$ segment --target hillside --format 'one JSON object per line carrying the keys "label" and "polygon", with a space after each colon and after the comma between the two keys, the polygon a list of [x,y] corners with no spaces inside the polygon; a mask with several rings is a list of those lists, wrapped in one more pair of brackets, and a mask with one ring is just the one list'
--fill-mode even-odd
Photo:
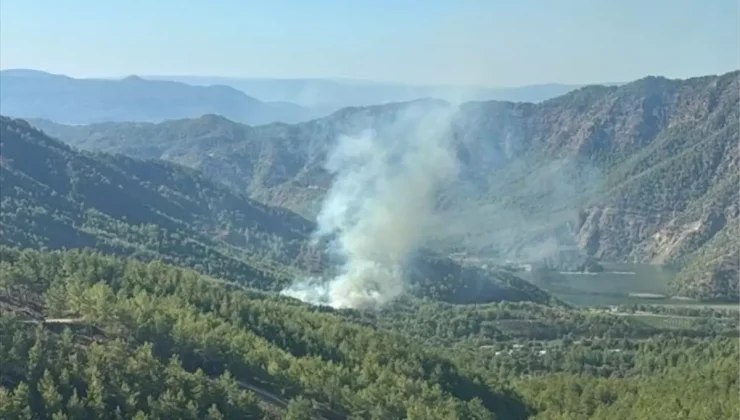
{"label": "hillside", "polygon": [[[3,243],[24,247],[69,248],[90,247],[110,252],[137,255],[145,259],[162,259],[184,265],[199,267],[212,274],[261,287],[277,287],[281,282],[252,267],[271,266],[271,261],[288,262],[299,260],[312,226],[310,222],[285,210],[268,207],[237,195],[190,170],[160,161],[143,162],[122,156],[96,155],[81,153],[34,130],[24,121],[2,117],[0,128],[2,143],[1,163],[2,209],[0,224]],[[288,281],[284,274],[281,281]]]}
{"label": "hillside", "polygon": [[[158,263],[147,264],[85,252],[41,253],[0,248],[0,265],[4,287],[0,289],[0,308],[6,309],[0,319],[0,354],[5,362],[0,365],[0,415],[7,419],[31,410],[45,418],[62,411],[72,418],[110,418],[117,409],[121,418],[175,419],[354,418],[494,419],[494,413],[511,419],[524,419],[528,409],[508,388],[498,389],[482,384],[479,376],[460,369],[448,359],[398,335],[342,321],[338,315],[316,312],[311,309],[204,280],[197,273]],[[79,321],[55,328],[52,322],[36,329],[16,310],[6,310],[9,303],[18,308],[38,308],[30,314],[37,319],[66,317]],[[5,386],[14,388],[10,395]]]}
{"label": "hillside", "polygon": [[119,80],[107,79],[79,79],[32,70],[5,70],[0,73],[0,107],[4,115],[23,118],[43,118],[70,124],[83,124],[110,121],[131,121],[156,122],[170,119],[193,118],[206,114],[218,114],[246,124],[263,124],[277,121],[290,122],[304,121],[317,116],[311,109],[287,102],[264,102],[225,85],[193,86],[178,82],[146,80],[133,75]]}
{"label": "hillside", "polygon": [[[2,204],[0,215],[0,244],[34,248],[92,248],[109,253],[132,255],[144,260],[162,260],[245,285],[273,291],[281,290],[298,278],[330,272],[324,250],[310,244],[309,237],[316,228],[313,223],[287,210],[262,205],[208,179],[193,170],[162,161],[142,161],[123,156],[80,152],[32,128],[24,121],[4,117],[0,120]],[[551,299],[545,292],[503,271],[483,271],[461,266],[444,257],[428,254],[410,261],[408,275],[403,278],[415,295],[454,302],[485,302],[502,300],[547,302]]]}
{"label": "hillside", "polygon": [[[569,222],[573,242],[589,255],[608,261],[626,261],[683,265],[675,291],[697,297],[736,300],[738,296],[737,277],[738,243],[729,240],[739,221],[740,183],[740,148],[737,143],[740,113],[738,71],[718,77],[705,77],[681,81],[650,77],[618,88],[589,87],[533,107],[501,106],[497,104],[477,104],[472,107],[480,118],[506,121],[496,127],[492,137],[516,139],[517,154],[532,162],[543,162],[543,156],[558,156],[558,173],[552,178],[553,171],[531,170],[507,189],[507,199],[494,201],[501,208],[524,197],[525,205],[543,206],[550,213],[546,218],[534,208],[523,222],[541,226],[554,222],[553,227]],[[515,178],[523,174],[504,163],[503,169],[492,173],[488,178]],[[517,108],[524,123],[512,122],[512,110]],[[549,188],[557,192],[544,202],[540,197]],[[484,132],[473,131],[473,136],[492,136]],[[527,226],[527,234],[540,234]],[[490,186],[485,193],[490,197]]]}
{"label": "hillside", "polygon": [[[737,299],[737,288],[727,280],[737,273],[737,244],[730,231],[738,222],[738,117],[740,113],[738,71],[723,75],[681,80],[650,77],[620,86],[589,86],[541,103],[473,102],[462,105],[450,122],[449,143],[461,166],[459,178],[439,198],[442,221],[438,226],[437,249],[473,254],[479,257],[533,261],[560,256],[575,248],[585,256],[616,262],[670,263],[684,267],[675,291],[695,297]],[[250,128],[213,115],[189,121],[170,121],[155,125],[111,124],[72,127],[34,121],[43,130],[81,148],[125,153],[138,158],[162,158],[202,170],[208,176],[245,192],[260,201],[293,209],[309,218],[315,217],[325,194],[332,184],[332,175],[324,169],[325,159],[340,134],[356,134],[369,127],[393,135],[398,127],[431,110],[449,107],[446,103],[432,100],[358,108],[348,108],[321,119],[293,125],[275,124]]]}
{"label": "hillside", "polygon": [[[156,262],[147,263],[85,251],[22,251],[0,247],[0,417],[11,419],[39,418],[64,419],[302,419],[572,419],[580,416],[604,420],[635,418],[673,419],[736,418],[740,409],[737,375],[737,319],[718,312],[674,318],[702,322],[697,329],[659,329],[628,318],[533,304],[450,305],[431,302],[401,302],[380,312],[337,311],[317,308],[231,286],[192,271]],[[729,327],[732,337],[722,337]]]}

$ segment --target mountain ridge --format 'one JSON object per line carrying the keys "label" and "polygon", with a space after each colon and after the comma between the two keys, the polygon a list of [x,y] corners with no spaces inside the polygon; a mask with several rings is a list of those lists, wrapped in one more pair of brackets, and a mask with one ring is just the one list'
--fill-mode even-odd
{"label": "mountain ridge", "polygon": [[277,121],[298,122],[318,116],[314,110],[287,102],[265,102],[225,85],[194,86],[172,81],[157,81],[145,79],[134,75],[118,79],[73,78],[65,75],[58,75],[35,70],[1,70],[0,75],[0,104],[4,115],[25,118],[45,118],[63,123],[82,124],[109,121],[136,121],[155,122],[178,118],[192,118],[211,113],[221,114],[246,124],[261,124]]}
{"label": "mountain ridge", "polygon": [[433,85],[363,80],[350,80],[315,78],[290,78],[282,79],[168,75],[162,76],[143,76],[142,77],[157,80],[174,80],[196,85],[225,84],[240,90],[249,95],[273,101],[287,101],[332,112],[345,107],[372,105],[407,101],[430,96],[450,101],[495,100],[527,101],[536,102],[558,96],[582,85],[575,85],[559,83],[547,83],[507,87],[470,86],[446,84]]}
{"label": "mountain ridge", "polygon": [[[556,248],[577,245],[587,254],[604,260],[692,264],[692,257],[721,230],[731,228],[737,219],[737,177],[732,174],[738,167],[737,128],[739,72],[680,80],[651,76],[620,86],[589,86],[537,104],[489,101],[464,103],[452,121],[451,144],[462,165],[461,184],[443,194],[441,205],[461,220],[472,219],[480,226],[457,226],[475,252],[501,252],[521,258],[535,242],[556,240]],[[326,117],[294,125],[278,124],[250,127],[212,118],[167,123],[136,130],[125,124],[79,127],[65,127],[37,121],[37,125],[55,136],[84,148],[120,152],[141,158],[163,158],[202,170],[205,174],[266,203],[290,208],[312,218],[325,192],[331,185],[331,177],[323,168],[323,160],[339,134],[355,134],[369,127],[381,130],[409,110],[448,106],[444,101],[422,100],[408,103],[346,108]],[[678,290],[693,290],[692,296],[717,297],[717,293],[704,294],[701,288],[678,286]],[[699,221],[708,228],[693,235],[683,227]],[[490,235],[496,235],[494,246],[501,249],[491,251]],[[737,295],[732,287],[725,294],[732,299]]]}
{"label": "mountain ridge", "polygon": [[[286,209],[264,205],[207,178],[195,170],[162,160],[137,160],[126,156],[79,151],[34,129],[25,121],[0,116],[0,180],[3,186],[2,208],[0,212],[0,244],[34,248],[91,248],[109,253],[136,257],[145,261],[158,260],[193,268],[203,273],[255,288],[276,292],[307,276],[333,276],[335,270],[325,258],[325,250],[312,244],[311,237],[316,228],[315,224]],[[547,302],[554,301],[549,294],[502,270],[481,270],[462,266],[447,258],[427,252],[409,261],[407,275],[402,278],[406,294],[460,303],[503,300]]]}

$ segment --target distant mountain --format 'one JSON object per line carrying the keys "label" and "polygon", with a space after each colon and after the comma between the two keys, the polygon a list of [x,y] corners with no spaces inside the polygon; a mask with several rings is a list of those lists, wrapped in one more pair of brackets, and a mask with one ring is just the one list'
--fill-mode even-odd
{"label": "distant mountain", "polygon": [[[276,291],[309,273],[329,273],[321,251],[309,243],[309,236],[316,229],[313,223],[287,210],[262,205],[204,177],[196,171],[163,161],[142,161],[119,155],[96,154],[78,151],[33,129],[26,121],[0,117],[0,183],[2,187],[2,206],[0,212],[0,245],[36,248],[92,248],[108,253],[131,255],[144,260],[162,260],[253,287]],[[407,278],[414,295],[453,302],[521,301],[550,302],[550,295],[503,270],[480,270],[461,266],[446,257],[426,253],[412,260]]]}
{"label": "distant mountain", "polygon": [[[663,263],[682,266],[675,292],[697,297],[737,299],[738,238],[740,149],[737,142],[740,113],[740,71],[679,81],[652,76],[621,86],[588,86],[542,103],[472,102],[460,106],[451,122],[450,141],[461,166],[460,179],[439,197],[440,210],[449,216],[438,226],[440,247],[451,252],[471,252],[483,257],[532,261],[567,255],[574,249],[587,256],[605,261]],[[325,118],[293,125],[275,124],[250,128],[215,116],[156,124],[107,124],[75,127],[33,122],[48,133],[84,148],[125,153],[140,158],[163,158],[202,170],[206,175],[238,189],[263,202],[290,208],[312,219],[333,179],[323,166],[337,136],[374,127],[382,135],[390,123],[409,116],[409,109],[423,110],[450,106],[438,100],[344,109]]]}
{"label": "distant mountain", "polygon": [[288,102],[264,102],[225,85],[193,86],[177,82],[147,80],[134,76],[118,80],[94,79],[79,79],[32,70],[5,70],[0,72],[0,107],[4,115],[23,118],[43,118],[58,122],[72,124],[83,124],[110,121],[128,121],[157,122],[170,119],[193,118],[206,114],[218,114],[246,124],[261,124],[279,121],[284,122],[295,122],[307,120],[318,115],[313,110]]}
{"label": "distant mountain", "polygon": [[437,98],[456,103],[467,101],[496,100],[518,102],[538,102],[558,96],[583,86],[582,85],[550,84],[495,88],[478,86],[430,85],[413,85],[393,83],[324,79],[287,79],[215,77],[203,76],[142,76],[147,79],[176,81],[196,85],[226,85],[244,92],[248,95],[271,101],[287,101],[320,110],[327,113],[346,107],[375,105],[393,102],[400,102],[426,98]]}

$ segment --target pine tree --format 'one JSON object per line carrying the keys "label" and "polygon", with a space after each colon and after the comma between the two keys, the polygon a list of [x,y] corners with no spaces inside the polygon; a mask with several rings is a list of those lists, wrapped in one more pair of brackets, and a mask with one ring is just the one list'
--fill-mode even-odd
{"label": "pine tree", "polygon": [[67,310],[67,294],[65,282],[58,280],[51,283],[51,284],[44,294],[44,306],[46,317],[53,318],[63,317]]}
{"label": "pine tree", "polygon": [[308,420],[313,419],[315,414],[313,406],[310,400],[305,399],[299,396],[295,398],[291,399],[287,407],[287,411],[284,420]]}
{"label": "pine tree", "polygon": [[26,374],[30,383],[36,383],[40,377],[43,371],[44,352],[45,342],[45,333],[42,327],[39,326],[35,331],[35,341],[28,354],[27,366],[27,370]]}
{"label": "pine tree", "polygon": [[67,411],[68,415],[71,420],[80,420],[88,418],[84,403],[79,397],[76,388],[67,403]]}
{"label": "pine tree", "polygon": [[20,411],[22,406],[18,406],[14,398],[13,392],[3,387],[0,387],[0,418],[13,418]]}
{"label": "pine tree", "polygon": [[31,420],[33,416],[32,417],[30,394],[30,390],[28,386],[25,382],[21,382],[14,390],[11,397],[11,406],[18,420]]}
{"label": "pine tree", "polygon": [[106,415],[105,396],[105,390],[102,375],[96,366],[90,366],[90,370],[87,393],[85,400],[85,406],[89,408],[95,418],[102,418]]}
{"label": "pine tree", "polygon": [[38,385],[38,390],[41,396],[44,405],[45,413],[55,413],[62,408],[62,396],[58,390],[54,379],[48,369],[46,369]]}
{"label": "pine tree", "polygon": [[51,417],[52,420],[69,420],[69,418],[65,413],[61,411],[56,411],[58,412],[53,413]]}
{"label": "pine tree", "polygon": [[208,410],[206,414],[206,419],[209,420],[222,420],[225,418],[216,405],[217,404],[213,404]]}
{"label": "pine tree", "polygon": [[149,416],[142,411],[138,411],[134,416],[132,420],[151,420]]}

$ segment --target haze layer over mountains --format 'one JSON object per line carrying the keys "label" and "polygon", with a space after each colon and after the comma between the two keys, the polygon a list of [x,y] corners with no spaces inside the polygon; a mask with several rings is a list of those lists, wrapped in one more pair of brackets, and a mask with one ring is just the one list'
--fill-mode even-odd
{"label": "haze layer over mountains", "polygon": [[0,105],[4,115],[22,118],[41,118],[68,124],[83,124],[113,121],[159,122],[171,119],[194,118],[207,114],[218,114],[237,122],[254,125],[276,122],[295,123],[327,115],[344,107],[373,105],[432,97],[454,102],[477,100],[495,100],[538,102],[567,92],[579,86],[554,84],[503,89],[453,86],[419,86],[383,83],[338,81],[326,79],[244,79],[209,77],[165,76],[133,76],[117,79],[80,79],[33,70],[0,70]]}

